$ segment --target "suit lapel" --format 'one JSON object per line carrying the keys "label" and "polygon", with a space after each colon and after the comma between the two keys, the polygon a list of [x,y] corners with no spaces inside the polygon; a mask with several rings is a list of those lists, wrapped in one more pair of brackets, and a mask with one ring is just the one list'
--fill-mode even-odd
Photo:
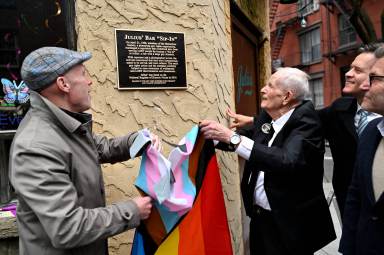
{"label": "suit lapel", "polygon": [[[250,164],[249,161],[246,161],[244,169],[243,178],[242,176],[241,186],[244,202],[248,216],[252,212],[253,196],[253,192],[255,188],[258,174],[258,170],[255,166]],[[269,115],[264,111],[262,111],[259,117],[254,124],[254,132],[250,138],[257,144],[262,144],[265,139],[267,135],[261,131],[261,126],[265,123],[270,123],[271,119]]]}
{"label": "suit lapel", "polygon": [[357,103],[356,99],[351,98],[351,100],[344,100],[341,104],[337,106],[336,111],[338,114],[341,121],[340,121],[345,127],[348,132],[353,137],[354,137],[356,141],[358,138],[356,131],[356,126],[355,128],[354,120],[357,108]]}
{"label": "suit lapel", "polygon": [[360,153],[363,153],[360,156],[360,167],[363,167],[363,175],[365,176],[366,186],[365,184],[367,195],[372,205],[376,203],[375,199],[374,194],[372,179],[372,172],[373,162],[377,147],[382,137],[379,131],[376,126],[378,122],[374,121],[369,127],[369,132],[366,132],[362,139],[361,143],[359,144],[360,148]]}
{"label": "suit lapel", "polygon": [[266,123],[271,123],[272,120],[270,116],[264,111],[263,111],[255,124],[255,131],[252,137],[252,138],[256,144],[257,142],[258,144],[263,143],[268,135],[268,134],[263,133],[261,129],[262,125]]}
{"label": "suit lapel", "polygon": [[313,104],[307,101],[304,101],[303,103],[297,106],[288,120],[280,131],[276,136],[272,144],[273,145],[277,145],[282,144],[282,140],[283,138],[288,136],[288,135],[291,131],[293,127],[292,126],[293,123],[297,123],[297,119],[301,117],[302,117],[302,110],[301,108],[309,107],[308,103]]}
{"label": "suit lapel", "polygon": [[383,192],[376,203],[375,204],[373,208],[374,216],[375,216],[383,221],[384,217],[384,192]]}

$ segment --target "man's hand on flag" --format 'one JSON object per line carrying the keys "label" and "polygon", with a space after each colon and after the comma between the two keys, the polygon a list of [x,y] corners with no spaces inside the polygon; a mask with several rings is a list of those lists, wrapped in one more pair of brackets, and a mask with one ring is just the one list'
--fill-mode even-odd
{"label": "man's hand on flag", "polygon": [[160,152],[162,149],[162,147],[161,138],[160,138],[156,135],[152,133],[151,132],[150,137],[152,141],[152,144],[156,150]]}
{"label": "man's hand on flag", "polygon": [[151,212],[152,207],[151,198],[148,196],[144,197],[136,197],[132,200],[135,202],[139,209],[140,213],[140,218],[143,220],[148,218]]}

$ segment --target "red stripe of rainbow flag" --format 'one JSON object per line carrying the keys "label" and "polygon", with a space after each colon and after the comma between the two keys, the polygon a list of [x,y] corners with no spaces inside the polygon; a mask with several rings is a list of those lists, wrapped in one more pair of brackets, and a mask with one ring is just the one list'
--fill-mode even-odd
{"label": "red stripe of rainbow flag", "polygon": [[219,171],[215,154],[210,159],[206,171],[202,186],[193,206],[191,210],[180,223],[168,236],[160,245],[155,254],[158,255],[174,255],[178,254],[189,255],[204,255],[219,254],[221,255],[232,254],[231,242],[228,224]]}

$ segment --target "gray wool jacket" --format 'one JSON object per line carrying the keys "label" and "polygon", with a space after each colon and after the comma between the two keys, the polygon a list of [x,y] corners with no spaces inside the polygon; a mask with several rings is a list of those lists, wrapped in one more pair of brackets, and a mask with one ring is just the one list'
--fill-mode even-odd
{"label": "gray wool jacket", "polygon": [[19,199],[17,210],[17,219],[19,234],[20,255],[53,255],[76,254],[87,255],[108,254],[107,238],[139,225],[140,220],[139,209],[133,201],[125,201],[105,206],[105,195],[104,186],[100,163],[113,163],[129,159],[129,149],[138,133],[131,133],[125,136],[111,139],[93,134],[91,128],[92,123],[90,114],[83,113],[78,115],[86,120],[81,122],[71,116],[37,93],[31,91],[31,107],[18,128],[11,148],[9,169],[10,179]]}

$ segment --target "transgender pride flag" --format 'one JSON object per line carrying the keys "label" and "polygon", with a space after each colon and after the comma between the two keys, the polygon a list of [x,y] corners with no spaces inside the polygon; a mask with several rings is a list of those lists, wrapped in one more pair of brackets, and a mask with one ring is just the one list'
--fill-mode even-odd
{"label": "transgender pride flag", "polygon": [[[188,174],[189,162],[189,157],[193,150],[198,132],[198,126],[194,126],[179,143],[179,146],[173,149],[167,159],[150,144],[147,149],[143,154],[139,174],[136,180],[135,184],[139,189],[153,198],[155,202],[154,204],[158,211],[167,233],[171,230],[183,215],[191,209],[196,193],[196,189]],[[148,130],[143,130],[147,136],[149,136]]]}
{"label": "transgender pride flag", "polygon": [[217,164],[213,142],[199,135],[198,127],[194,126],[180,142],[167,159],[150,146],[143,154],[139,175],[135,184],[144,193],[152,197],[155,201],[150,217],[139,226],[136,231],[131,254],[136,255],[176,255],[180,254],[193,255],[206,255],[215,254],[228,255],[232,254],[232,249],[219,171]]}

